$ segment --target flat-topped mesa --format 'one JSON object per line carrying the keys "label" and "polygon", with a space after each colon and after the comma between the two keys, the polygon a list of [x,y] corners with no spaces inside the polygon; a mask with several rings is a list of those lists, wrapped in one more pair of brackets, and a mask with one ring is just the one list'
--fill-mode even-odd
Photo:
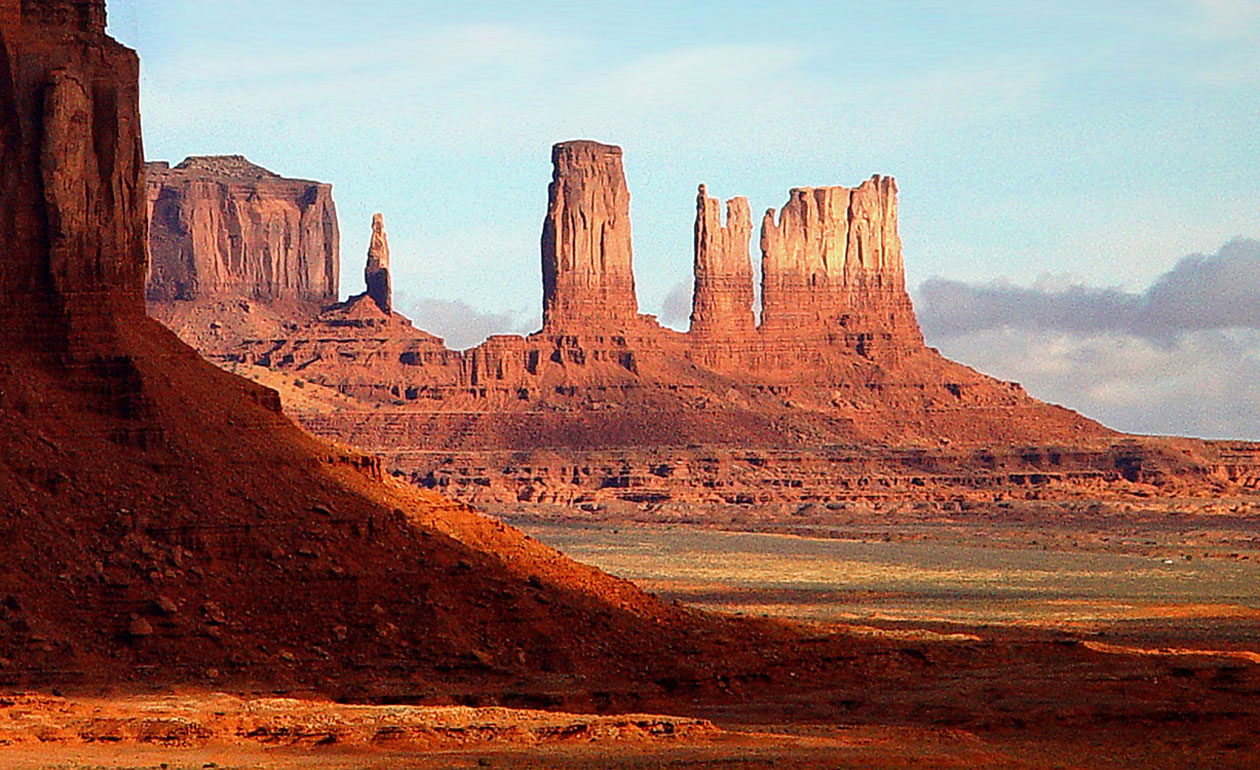
{"label": "flat-topped mesa", "polygon": [[339,231],[331,185],[306,180],[286,179],[239,156],[191,157],[172,169],[167,163],[147,163],[147,190],[150,212],[150,270],[146,292],[150,302],[232,298],[305,303],[321,307],[336,301],[339,289]]}
{"label": "flat-topped mesa", "polygon": [[867,355],[873,346],[885,348],[921,344],[921,338],[905,288],[904,267],[897,222],[896,183],[891,177],[875,176],[857,188],[833,187],[793,189],[776,222],[773,209],[764,216],[761,240],[763,275],[762,333],[772,336],[826,335]]}
{"label": "flat-topped mesa", "polygon": [[365,271],[367,294],[386,316],[392,315],[392,288],[389,264],[390,254],[382,214],[378,213],[373,216],[372,234]]}
{"label": "flat-topped mesa", "polygon": [[141,162],[136,56],[104,35],[104,2],[4,2],[0,6],[0,241],[0,334],[6,341],[49,353],[107,351],[113,327],[122,319],[144,314],[140,288],[144,271],[144,200],[135,180]]}
{"label": "flat-topped mesa", "polygon": [[624,176],[621,148],[589,141],[570,141],[553,146],[553,179],[549,188],[549,204],[542,235],[542,267],[544,287],[543,332],[612,331],[632,325],[639,321],[633,273],[629,211],[630,197]]}
{"label": "flat-topped mesa", "polygon": [[749,206],[746,198],[736,197],[727,202],[726,225],[722,224],[719,201],[708,196],[705,186],[701,185],[698,192],[695,231],[694,289],[690,333],[698,337],[748,337],[755,333],[753,272],[749,252],[749,243],[752,230]]}

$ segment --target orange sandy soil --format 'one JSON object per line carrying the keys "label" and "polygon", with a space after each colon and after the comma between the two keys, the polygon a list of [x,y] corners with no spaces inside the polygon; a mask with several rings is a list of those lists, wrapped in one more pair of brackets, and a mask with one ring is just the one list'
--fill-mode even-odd
{"label": "orange sandy soil", "polygon": [[1052,768],[1072,765],[1024,760],[963,730],[843,727],[721,730],[705,720],[637,715],[602,717],[503,709],[344,706],[330,703],[276,699],[245,701],[223,695],[178,697],[68,700],[44,696],[13,696],[0,702],[0,766],[13,770],[110,768],[118,770],[208,768],[249,770],[315,768],[324,770],[487,767],[538,768],[758,768],[762,767],[963,768]]}

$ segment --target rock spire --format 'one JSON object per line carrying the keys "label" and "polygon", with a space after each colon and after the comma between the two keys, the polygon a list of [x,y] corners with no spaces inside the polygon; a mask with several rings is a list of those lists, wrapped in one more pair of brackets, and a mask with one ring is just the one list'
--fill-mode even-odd
{"label": "rock spire", "polygon": [[633,274],[629,212],[630,197],[623,172],[621,148],[589,141],[575,141],[558,144],[553,148],[553,180],[549,188],[549,204],[542,235],[542,268],[544,283],[544,331],[571,331],[597,327],[603,330],[627,326],[639,319]]}
{"label": "rock spire", "polygon": [[705,186],[701,185],[698,192],[694,247],[695,253],[693,307],[691,318],[691,333],[701,336],[750,336],[755,332],[753,275],[749,252],[749,244],[752,228],[748,201],[740,196],[727,201],[726,225],[722,225],[719,202],[708,196]]}
{"label": "rock spire", "polygon": [[386,316],[392,314],[392,288],[390,272],[390,253],[382,213],[376,213],[373,218],[372,227],[372,235],[365,270],[365,279],[367,287],[367,294]]}

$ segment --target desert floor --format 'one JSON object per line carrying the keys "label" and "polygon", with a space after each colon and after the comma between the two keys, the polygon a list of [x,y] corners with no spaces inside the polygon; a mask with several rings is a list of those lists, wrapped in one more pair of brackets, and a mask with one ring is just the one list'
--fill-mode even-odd
{"label": "desert floor", "polygon": [[[511,520],[534,538],[670,599],[723,612],[794,619],[830,632],[952,644],[978,639],[1070,639],[1100,653],[1182,661],[1188,674],[1260,666],[1260,523],[1249,518],[1119,515],[1090,520],[1028,522],[1023,520],[851,521],[841,525],[762,524],[755,533],[663,524],[546,522],[523,516]],[[341,714],[334,703],[318,707],[273,705],[270,740],[245,745],[211,735],[228,721],[239,736],[243,705],[196,694],[158,700],[85,702],[41,696],[0,705],[0,756],[4,770],[263,770],[389,770],[443,768],[944,768],[1250,767],[1251,748],[1238,742],[1204,752],[1161,734],[1162,755],[1132,757],[1133,735],[1113,745],[1106,729],[1090,734],[1045,734],[1030,743],[1011,730],[984,732],[939,725],[777,724],[772,711],[711,710],[700,719],[659,718],[650,729],[596,717],[499,710],[414,709],[400,719],[444,740],[354,745],[301,739],[315,713],[353,722],[364,714]],[[146,744],[109,732],[143,723],[146,718],[177,717],[206,727],[208,738],[195,747]]]}

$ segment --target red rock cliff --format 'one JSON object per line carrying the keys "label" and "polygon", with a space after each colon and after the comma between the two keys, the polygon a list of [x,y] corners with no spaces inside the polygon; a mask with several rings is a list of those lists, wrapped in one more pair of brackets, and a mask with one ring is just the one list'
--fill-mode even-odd
{"label": "red rock cliff", "polygon": [[638,314],[633,273],[629,211],[630,198],[624,175],[621,148],[588,141],[576,141],[557,144],[553,149],[553,180],[549,189],[549,205],[542,238],[542,265],[544,284],[544,331],[577,331],[622,326],[637,322]]}
{"label": "red rock cliff", "polygon": [[698,193],[695,232],[694,292],[690,332],[698,336],[736,336],[751,337],[755,331],[753,275],[749,252],[749,242],[752,229],[748,201],[740,196],[727,202],[726,225],[722,224],[718,200],[708,197],[705,186],[701,185]]}
{"label": "red rock cliff", "polygon": [[241,297],[263,300],[303,301],[323,305],[336,300],[339,286],[339,232],[331,185],[301,180],[285,179],[238,156],[191,157],[173,169],[163,162],[147,165],[147,193],[150,210],[150,244],[151,266],[146,293],[150,300],[161,301]]}
{"label": "red rock cliff", "polygon": [[101,35],[105,21],[103,0],[88,2],[44,2],[5,0],[0,13],[0,186],[4,205],[0,210],[0,329],[7,343],[36,347],[40,351],[79,354],[92,347],[103,349],[117,322],[143,315],[140,287],[144,269],[144,200],[133,181],[143,161],[138,116],[137,59],[133,53]]}
{"label": "red rock cliff", "polygon": [[763,300],[762,331],[771,336],[789,336],[827,334],[865,355],[879,349],[909,349],[923,344],[905,288],[904,269],[897,219],[896,184],[892,178],[876,176],[857,188],[834,187],[793,189],[776,222],[773,210],[766,213],[762,230]]}

